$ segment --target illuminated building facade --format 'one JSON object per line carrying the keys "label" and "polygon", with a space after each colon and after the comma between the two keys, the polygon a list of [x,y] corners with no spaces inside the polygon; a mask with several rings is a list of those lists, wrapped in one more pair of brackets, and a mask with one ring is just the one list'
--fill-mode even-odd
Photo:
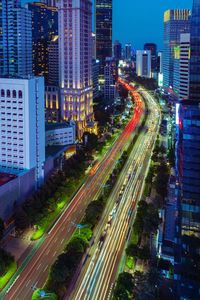
{"label": "illuminated building facade", "polygon": [[114,58],[118,61],[122,59],[122,45],[118,40],[116,41],[115,42],[113,46],[113,54]]}
{"label": "illuminated building facade", "polygon": [[24,76],[32,74],[32,40],[31,17],[31,12],[26,9],[21,7],[19,1],[15,0],[2,0],[0,4],[0,75],[2,76],[6,75],[15,76]]}
{"label": "illuminated building facade", "polygon": [[92,4],[90,0],[62,0],[59,4],[59,51],[60,73],[61,101],[61,115],[63,120],[74,120],[76,123],[78,137],[81,138],[89,121],[93,120],[93,97],[92,74]]}
{"label": "illuminated building facade", "polygon": [[190,100],[199,101],[200,99],[200,1],[198,0],[194,0],[193,2],[193,6],[191,24],[191,51],[190,70]]}
{"label": "illuminated building facade", "polygon": [[164,43],[163,64],[164,86],[168,88],[169,87],[173,87],[174,80],[173,76],[174,72],[174,61],[176,53],[176,47],[180,45],[180,34],[183,33],[189,33],[190,29],[190,10],[188,9],[177,9],[173,10],[167,10],[164,14]]}
{"label": "illuminated building facade", "polygon": [[179,99],[183,100],[187,100],[189,96],[189,76],[190,56],[190,34],[181,34],[180,41],[180,60],[179,71],[180,75],[179,86]]}
{"label": "illuminated building facade", "polygon": [[28,4],[28,8],[31,12],[32,16],[32,37],[33,59],[33,71],[34,75],[39,76],[44,76],[45,80],[45,84],[49,84],[49,53],[48,49],[51,42],[54,36],[58,35],[58,15],[57,8],[48,6],[46,4],[37,2]]}
{"label": "illuminated building facade", "polygon": [[200,187],[200,95],[199,91],[200,81],[200,77],[198,71],[200,59],[200,38],[199,34],[200,30],[200,0],[194,0],[191,21],[191,33],[190,44],[191,52],[189,74],[189,99],[181,101],[177,106],[176,116],[177,132],[176,165],[177,172],[178,190],[177,236],[176,239],[177,247],[175,250],[175,267],[174,271],[175,287],[175,294],[177,299],[200,299],[200,282],[199,278],[200,270]]}
{"label": "illuminated building facade", "polygon": [[139,50],[137,50],[136,55],[136,70],[137,76],[142,77],[151,78],[151,51]]}
{"label": "illuminated building facade", "polygon": [[151,70],[152,74],[154,74],[158,72],[158,66],[157,51],[157,45],[153,43],[146,43],[144,46],[144,50],[151,51]]}
{"label": "illuminated building facade", "polygon": [[130,61],[131,60],[132,50],[132,45],[130,44],[125,44],[124,53],[124,58],[125,60]]}
{"label": "illuminated building facade", "polygon": [[100,60],[101,67],[100,71],[103,75],[104,70],[103,67],[106,57],[112,57],[112,0],[95,0],[95,22],[96,44],[96,58]]}

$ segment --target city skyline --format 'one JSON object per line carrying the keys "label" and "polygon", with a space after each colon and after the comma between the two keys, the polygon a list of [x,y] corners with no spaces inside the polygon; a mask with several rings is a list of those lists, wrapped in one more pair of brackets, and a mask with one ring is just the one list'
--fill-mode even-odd
{"label": "city skyline", "polygon": [[[125,6],[123,2],[117,0],[113,0],[113,42],[116,38],[123,44],[130,42],[134,47],[136,49],[143,49],[144,42],[152,42],[158,44],[158,50],[163,50],[163,19],[164,11],[169,9],[186,8],[191,9],[192,5],[192,0],[168,0],[162,3],[158,0],[150,1],[145,1],[145,11],[143,11],[144,7],[144,1],[138,1],[133,4],[133,0],[127,0]],[[140,24],[139,31],[137,25],[141,18],[143,24]],[[152,18],[149,12],[152,12]],[[154,34],[157,30],[157,35]],[[130,18],[131,20],[131,27],[130,24]],[[135,10],[133,11],[134,6]],[[122,17],[123,14],[124,20]],[[126,32],[126,34],[123,33]]]}

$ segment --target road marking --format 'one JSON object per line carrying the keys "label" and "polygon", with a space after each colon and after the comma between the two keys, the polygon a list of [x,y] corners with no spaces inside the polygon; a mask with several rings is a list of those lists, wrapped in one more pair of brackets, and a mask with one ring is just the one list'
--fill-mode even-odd
{"label": "road marking", "polygon": [[29,279],[26,285],[26,288],[28,286],[31,281],[31,279]]}
{"label": "road marking", "polygon": [[63,243],[65,239],[63,238],[61,242],[61,245]]}
{"label": "road marking", "polygon": [[56,250],[53,255],[53,258],[56,254]]}
{"label": "road marking", "polygon": [[36,270],[37,270],[41,267],[41,263],[40,263],[37,268]]}
{"label": "road marking", "polygon": [[48,266],[48,264],[43,271],[43,273],[47,270]]}
{"label": "road marking", "polygon": [[48,255],[50,251],[50,248],[46,253],[46,255]]}
{"label": "road marking", "polygon": [[54,241],[54,243],[56,243],[58,238],[57,237]]}

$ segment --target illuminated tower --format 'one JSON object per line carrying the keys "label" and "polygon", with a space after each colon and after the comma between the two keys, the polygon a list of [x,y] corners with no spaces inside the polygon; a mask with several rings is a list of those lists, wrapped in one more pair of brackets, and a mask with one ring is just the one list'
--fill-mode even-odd
{"label": "illuminated tower", "polygon": [[198,0],[194,0],[193,2],[193,6],[191,24],[191,51],[190,70],[190,100],[199,101],[200,101],[200,1]]}
{"label": "illuminated tower", "polygon": [[61,0],[59,4],[59,50],[60,72],[61,102],[62,107],[61,109],[62,119],[67,120],[72,120],[76,121],[77,127],[77,133],[79,138],[81,137],[87,126],[87,122],[93,120],[93,98],[92,75],[92,4],[91,0]]}
{"label": "illuminated tower", "polygon": [[180,42],[180,34],[183,33],[189,33],[190,27],[190,10],[188,9],[177,9],[173,10],[167,10],[164,15],[164,43],[163,64],[164,86],[167,87],[173,86],[174,62],[177,46],[179,46]]}
{"label": "illuminated tower", "polygon": [[103,66],[107,57],[112,57],[112,0],[96,0],[95,3],[95,20],[96,42],[96,56],[98,60],[99,58],[102,67],[101,68],[101,72],[103,75],[104,70]]}

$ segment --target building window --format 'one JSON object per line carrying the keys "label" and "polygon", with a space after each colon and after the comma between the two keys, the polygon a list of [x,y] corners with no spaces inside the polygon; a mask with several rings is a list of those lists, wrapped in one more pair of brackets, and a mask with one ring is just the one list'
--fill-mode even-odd
{"label": "building window", "polygon": [[5,93],[4,89],[1,89],[1,97],[5,97]]}
{"label": "building window", "polygon": [[13,90],[12,93],[12,97],[15,98],[16,98],[17,92],[16,94],[16,90]]}
{"label": "building window", "polygon": [[7,90],[7,97],[10,97],[10,90]]}
{"label": "building window", "polygon": [[23,91],[19,90],[18,95],[19,98],[22,98],[22,92]]}

